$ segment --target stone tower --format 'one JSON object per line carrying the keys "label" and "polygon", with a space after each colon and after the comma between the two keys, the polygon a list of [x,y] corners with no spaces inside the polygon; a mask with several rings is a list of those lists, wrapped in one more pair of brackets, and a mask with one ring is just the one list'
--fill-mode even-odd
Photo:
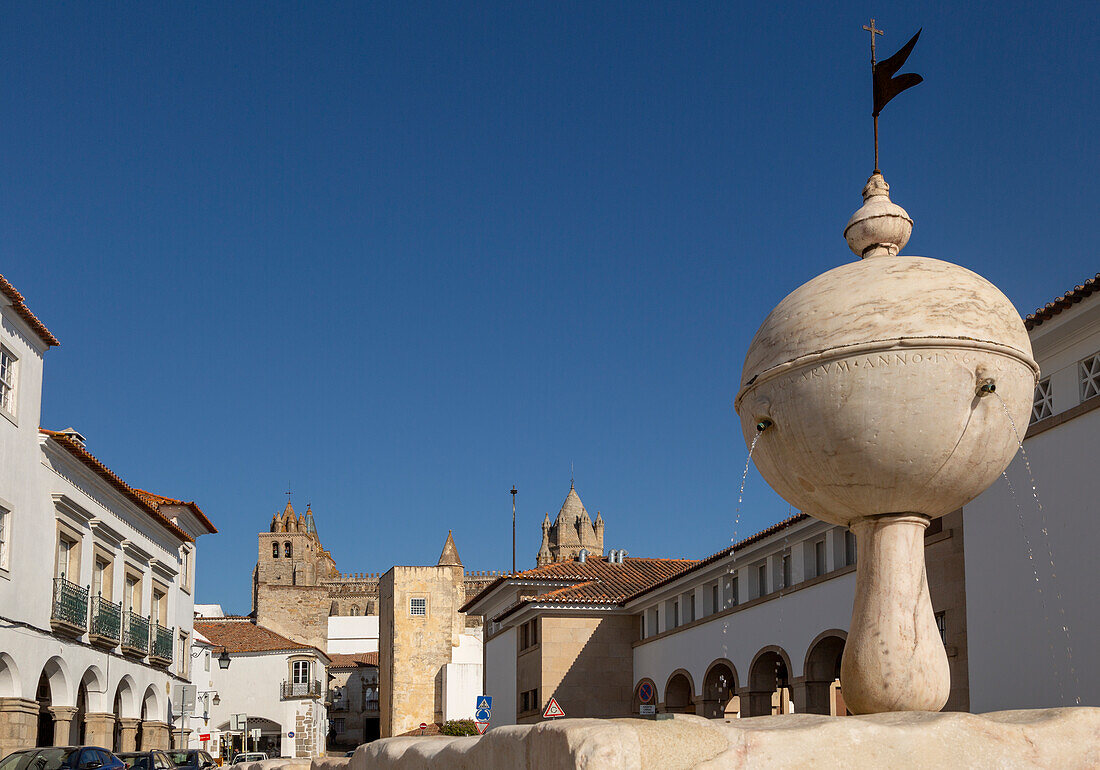
{"label": "stone tower", "polygon": [[283,510],[273,516],[269,532],[259,534],[258,558],[253,580],[253,611],[258,623],[299,642],[316,645],[324,650],[327,636],[327,613],[329,589],[321,583],[338,576],[334,560],[321,544],[310,507],[302,514],[297,515],[289,501]]}
{"label": "stone tower", "polygon": [[570,489],[555,521],[552,524],[548,512],[542,525],[543,535],[542,543],[536,559],[538,566],[573,559],[583,549],[592,557],[602,557],[604,550],[604,522],[598,510],[595,522],[589,516],[571,481]]}
{"label": "stone tower", "polygon": [[437,566],[393,566],[379,581],[380,611],[379,634],[380,722],[381,737],[388,737],[412,730],[421,722],[432,723],[444,721],[444,670],[450,662],[465,629],[466,616],[458,610],[465,601],[464,572],[453,538],[449,532]]}

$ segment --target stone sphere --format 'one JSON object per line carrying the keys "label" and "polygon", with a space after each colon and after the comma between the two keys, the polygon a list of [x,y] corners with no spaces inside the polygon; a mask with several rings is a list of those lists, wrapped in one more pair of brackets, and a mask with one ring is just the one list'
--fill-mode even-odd
{"label": "stone sphere", "polygon": [[[1029,421],[1038,370],[1024,323],[1010,301],[989,282],[969,270],[941,260],[909,256],[878,256],[834,268],[796,289],[776,306],[757,332],[747,353],[735,405],[747,445],[759,434],[752,459],[767,482],[792,505],[820,519],[841,525],[874,514],[911,512],[937,518],[961,507],[994,483],[1019,448],[1009,416],[1023,436]],[[980,389],[992,382],[996,395]]]}

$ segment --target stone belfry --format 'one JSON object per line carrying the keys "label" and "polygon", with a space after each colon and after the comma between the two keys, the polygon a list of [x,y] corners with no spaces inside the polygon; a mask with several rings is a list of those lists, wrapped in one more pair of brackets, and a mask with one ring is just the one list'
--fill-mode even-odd
{"label": "stone belfry", "polygon": [[552,524],[548,512],[542,525],[543,537],[536,561],[538,566],[573,559],[583,549],[591,556],[602,557],[604,549],[604,522],[598,510],[596,520],[593,522],[571,482],[570,490],[556,518]]}

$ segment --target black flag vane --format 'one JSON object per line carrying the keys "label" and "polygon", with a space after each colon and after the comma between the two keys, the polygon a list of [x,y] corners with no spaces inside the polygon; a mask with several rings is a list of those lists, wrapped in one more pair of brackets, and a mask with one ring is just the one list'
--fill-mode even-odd
{"label": "black flag vane", "polygon": [[923,78],[919,74],[907,73],[895,76],[898,71],[905,63],[914,48],[921,33],[921,29],[898,51],[892,56],[880,63],[876,59],[876,35],[883,35],[885,31],[875,28],[875,20],[871,19],[870,26],[864,25],[863,29],[871,34],[871,53],[873,88],[874,154],[874,171],[879,174],[878,139],[878,116],[887,103],[903,91],[922,82]]}

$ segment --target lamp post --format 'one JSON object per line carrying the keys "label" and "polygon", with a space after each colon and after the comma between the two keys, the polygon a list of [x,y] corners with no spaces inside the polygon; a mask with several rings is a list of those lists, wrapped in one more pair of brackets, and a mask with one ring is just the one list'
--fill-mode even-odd
{"label": "lamp post", "polygon": [[515,561],[516,547],[516,498],[517,490],[514,484],[511,490],[513,514],[512,523],[512,574],[516,574],[516,565]]}

